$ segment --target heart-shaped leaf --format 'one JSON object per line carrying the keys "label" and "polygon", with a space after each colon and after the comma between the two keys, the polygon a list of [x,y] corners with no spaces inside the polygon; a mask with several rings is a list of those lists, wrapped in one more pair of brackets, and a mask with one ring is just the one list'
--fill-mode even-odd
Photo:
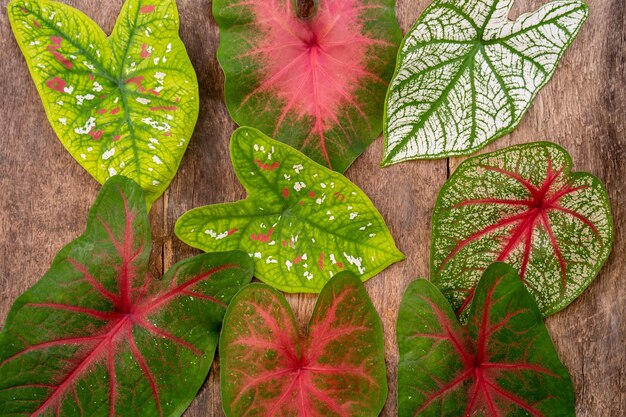
{"label": "heart-shaped leaf", "polygon": [[575,416],[573,387],[566,368],[560,361],[543,322],[541,313],[532,297],[524,287],[515,271],[506,264],[498,263],[489,267],[478,285],[467,328],[461,326],[443,295],[427,280],[419,280],[412,283],[403,298],[398,318],[397,333],[400,358],[398,369],[398,397],[399,417],[446,417],[469,416],[494,417],[530,416],[539,417],[571,417]]}
{"label": "heart-shaped leaf", "polygon": [[253,266],[247,255],[241,252],[206,254],[185,260],[172,267],[162,279],[152,279],[148,273],[151,239],[144,194],[137,184],[123,177],[117,176],[107,181],[90,213],[86,232],[61,251],[44,277],[16,301],[10,312],[0,340],[0,416],[179,416],[193,399],[208,374],[218,340],[220,326],[228,303],[241,286],[251,281]]}
{"label": "heart-shaped leaf", "polygon": [[587,5],[580,0],[552,0],[535,12],[522,15],[515,21],[507,20],[514,0],[477,0],[457,2],[446,0],[435,0],[414,25],[401,46],[395,75],[388,91],[384,132],[386,139],[383,166],[413,159],[436,158],[470,154],[516,128],[538,92],[553,75],[561,56],[576,36],[588,14]]}
{"label": "heart-shaped leaf", "polygon": [[381,216],[364,193],[342,175],[317,164],[293,148],[271,139],[254,128],[239,128],[231,137],[230,150],[236,174],[249,194],[247,200],[198,208],[185,213],[176,224],[176,235],[187,244],[209,252],[239,249],[247,252],[256,260],[255,277],[285,292],[319,292],[332,275],[347,269],[359,274],[362,280],[368,279],[404,257],[398,250]]}
{"label": "heart-shaped leaf", "polygon": [[531,143],[472,158],[462,163],[441,190],[434,210],[431,250],[431,272],[433,280],[460,313],[465,310],[473,298],[473,289],[485,268],[495,261],[505,261],[518,269],[521,277],[545,316],[555,313],[568,305],[592,282],[611,251],[613,235],[612,218],[606,190],[600,180],[588,173],[571,173],[572,159],[563,148],[551,143]]}
{"label": "heart-shaped leaf", "polygon": [[382,131],[382,118],[385,92],[392,75],[397,49],[402,36],[395,15],[395,0],[308,0],[315,5],[312,16],[299,17],[295,0],[214,0],[213,13],[220,27],[220,42],[218,58],[226,77],[225,98],[231,115],[238,124],[258,128],[267,134],[300,150],[315,161],[339,172],[345,171],[350,165]]}
{"label": "heart-shaped leaf", "polygon": [[198,114],[198,86],[194,70],[178,34],[178,13],[174,0],[128,0],[122,10],[112,34],[109,39],[93,21],[79,11],[63,4],[44,0],[13,0],[7,8],[13,31],[25,58],[51,124],[64,146],[83,167],[101,184],[115,174],[122,174],[138,182],[145,191],[148,204],[152,204],[165,190],[175,175],[195,126]]}
{"label": "heart-shaped leaf", "polygon": [[228,417],[261,416],[327,417],[331,416],[370,417],[378,416],[385,402],[387,390],[382,324],[360,280],[351,272],[342,272],[331,279],[321,292],[305,337],[299,335],[296,322],[288,303],[278,291],[261,284],[254,284],[245,288],[236,295],[227,311],[220,343],[221,375],[221,388],[224,411]]}

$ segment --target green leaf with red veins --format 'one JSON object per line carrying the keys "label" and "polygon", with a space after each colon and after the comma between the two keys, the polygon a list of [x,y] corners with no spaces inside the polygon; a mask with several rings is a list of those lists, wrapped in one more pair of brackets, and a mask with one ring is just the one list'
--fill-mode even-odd
{"label": "green leaf with red veins", "polygon": [[559,360],[536,303],[521,282],[516,271],[508,265],[497,262],[487,269],[477,287],[467,327],[461,326],[448,302],[435,286],[425,280],[417,280],[409,286],[400,307],[397,330],[400,359],[398,367],[398,397],[399,417],[449,417],[466,416],[499,417],[527,416],[540,417],[575,417],[573,387],[566,368]]}
{"label": "green leaf with red veins", "polygon": [[339,417],[374,417],[379,415],[387,395],[387,389],[382,324],[360,280],[351,272],[342,272],[329,281],[321,293],[305,336],[300,335],[293,313],[283,295],[271,288],[261,284],[250,285],[236,295],[227,311],[220,343],[221,375],[221,388],[224,411],[228,417],[258,416]]}
{"label": "green leaf with red veins", "polygon": [[195,126],[199,107],[197,78],[178,33],[179,23],[175,0],[128,0],[123,7],[111,36],[107,37],[97,24],[79,11],[64,4],[45,0],[12,0],[7,7],[13,32],[23,53],[50,122],[62,143],[77,161],[101,184],[117,173],[137,181],[145,191],[148,204],[152,204],[165,190],[175,175]]}
{"label": "green leaf with red veins", "polygon": [[255,277],[285,292],[319,292],[327,281],[336,273],[346,270],[355,272],[365,281],[404,257],[397,248],[381,216],[364,193],[342,175],[319,165],[291,147],[274,140],[254,128],[240,128],[231,136],[230,153],[237,176],[249,194],[248,198],[238,202],[201,207],[185,213],[176,224],[176,234],[184,243],[209,252],[217,251],[244,250],[256,261]]}
{"label": "green leaf with red veins", "polygon": [[215,0],[213,4],[213,14],[220,27],[220,45],[218,51],[218,59],[226,77],[225,98],[230,114],[239,125],[255,127],[267,134],[300,150],[315,161],[339,172],[345,171],[350,165],[382,131],[382,119],[385,93],[393,72],[397,49],[402,37],[395,15],[395,0],[308,0],[314,4],[312,16],[300,17],[294,0]]}
{"label": "green leaf with red veins", "polygon": [[542,313],[547,316],[561,310],[574,300],[594,279],[611,251],[613,236],[612,218],[606,190],[600,180],[588,173],[571,173],[572,159],[564,149],[554,144],[545,142],[521,145],[472,158],[462,163],[441,190],[434,210],[431,252],[431,268],[432,280],[442,291],[459,314],[465,313],[473,298],[474,288],[485,268],[495,261],[504,261],[516,267],[523,281],[536,300]]}
{"label": "green leaf with red veins", "polygon": [[151,238],[144,194],[138,184],[117,175],[106,182],[89,216],[86,232],[59,252],[50,269],[40,281],[18,298],[11,310],[0,338],[0,416],[179,416],[193,399],[208,374],[218,341],[220,326],[228,303],[241,286],[250,283],[253,266],[247,255],[241,252],[206,254],[185,260],[173,266],[162,279],[153,279],[148,273]]}

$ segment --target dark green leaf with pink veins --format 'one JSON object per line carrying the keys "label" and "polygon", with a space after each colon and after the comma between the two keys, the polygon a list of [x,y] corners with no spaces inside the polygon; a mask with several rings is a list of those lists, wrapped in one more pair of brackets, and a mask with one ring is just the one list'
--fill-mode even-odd
{"label": "dark green leaf with pink veins", "polygon": [[10,311],[0,339],[0,416],[104,416],[180,416],[197,393],[208,373],[218,341],[220,328],[227,304],[237,291],[251,280],[253,267],[247,255],[241,252],[206,254],[185,260],[175,265],[160,279],[153,279],[147,271],[151,247],[151,237],[144,193],[135,182],[117,175],[107,181],[89,215],[86,232],[59,253],[48,271],[40,281],[18,298]]}
{"label": "dark green leaf with pink veins", "polygon": [[112,34],[108,37],[95,22],[78,10],[58,2],[43,0],[12,0],[8,6],[8,13],[13,31],[26,60],[51,125],[68,151],[100,184],[118,173],[137,181],[145,191],[148,204],[152,204],[164,192],[175,175],[195,127],[199,106],[197,77],[178,33],[180,27],[175,0],[127,0],[123,6]]}
{"label": "dark green leaf with pink veins", "polygon": [[433,283],[439,287],[460,316],[464,317],[473,298],[474,288],[485,268],[494,261],[504,261],[515,267],[545,316],[555,313],[570,304],[593,280],[611,251],[613,235],[612,218],[606,190],[600,180],[588,173],[571,173],[572,159],[564,149],[552,143],[542,142],[517,146],[472,158],[462,163],[441,190],[434,210],[431,252],[431,271]]}
{"label": "dark green leaf with pink veins", "polygon": [[387,389],[382,324],[360,280],[350,272],[342,272],[329,281],[321,293],[305,335],[300,335],[295,318],[284,296],[275,290],[262,284],[251,284],[236,295],[227,311],[220,343],[221,377],[221,388],[224,411],[228,417],[256,416],[261,417],[281,416],[302,417],[377,417],[386,401]]}
{"label": "dark green leaf with pink veins", "polygon": [[247,199],[232,203],[220,204],[197,208],[186,213],[176,222],[176,235],[187,244],[208,251],[244,250],[256,261],[255,277],[285,292],[319,292],[327,281],[335,274],[346,270],[356,273],[365,281],[404,257],[396,247],[394,241],[381,216],[366,195],[345,177],[314,162],[293,148],[271,139],[256,129],[243,127],[234,132],[230,146],[231,156],[237,176],[249,194]]}
{"label": "dark green leaf with pink veins", "polygon": [[345,171],[350,165],[382,131],[382,121],[385,93],[393,73],[397,49],[402,37],[395,15],[395,0],[216,0],[213,4],[213,13],[220,27],[220,44],[218,58],[226,76],[225,98],[231,115],[238,124],[255,127],[267,134],[300,150],[317,162],[339,172]]}
{"label": "dark green leaf with pink veins", "polygon": [[463,327],[458,321],[450,305],[438,289],[426,280],[417,280],[409,286],[401,303],[397,327],[397,333],[400,356],[398,368],[398,417],[508,417],[521,416],[544,417],[575,417],[573,386],[566,368],[560,361],[542,319],[542,315],[535,301],[522,284],[516,271],[507,264],[495,263],[488,268],[477,286],[467,326]]}

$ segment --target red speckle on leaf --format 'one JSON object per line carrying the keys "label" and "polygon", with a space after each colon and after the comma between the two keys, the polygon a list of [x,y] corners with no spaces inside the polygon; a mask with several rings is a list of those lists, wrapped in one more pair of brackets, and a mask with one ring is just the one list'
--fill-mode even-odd
{"label": "red speckle on leaf", "polygon": [[178,97],[177,96],[174,100],[174,102],[178,103],[179,101],[180,103],[180,98]]}
{"label": "red speckle on leaf", "polygon": [[288,198],[290,194],[289,189],[287,188],[283,188],[282,193],[282,194],[284,198]]}
{"label": "red speckle on leaf", "polygon": [[365,9],[360,0],[318,1],[315,16],[305,20],[298,18],[294,2],[286,2],[280,7],[275,5],[269,6],[264,0],[252,0],[248,2],[256,17],[255,24],[262,37],[254,42],[256,46],[244,56],[256,59],[264,69],[264,75],[258,86],[244,98],[242,105],[255,96],[266,93],[276,94],[284,104],[276,123],[276,133],[290,114],[298,119],[311,119],[311,127],[305,144],[313,139],[317,139],[319,150],[330,167],[325,132],[340,126],[339,115],[344,106],[351,107],[367,119],[355,94],[362,78],[386,85],[384,80],[367,70],[368,53],[373,45],[389,45],[385,42],[369,38],[363,35],[366,18],[363,14]]}
{"label": "red speckle on leaf", "polygon": [[113,140],[116,141],[120,140],[122,137],[121,135],[117,135],[115,136],[114,136]]}
{"label": "red speckle on leaf", "polygon": [[138,89],[143,90],[142,83],[144,79],[144,76],[139,76],[131,78],[127,80],[126,79],[126,84],[132,84],[136,85]]}
{"label": "red speckle on leaf", "polygon": [[339,262],[336,263],[336,264],[339,269],[343,269],[344,267],[343,263]]}
{"label": "red speckle on leaf", "polygon": [[105,108],[101,109],[100,109],[96,111],[98,114],[103,115],[107,113],[109,111]]}
{"label": "red speckle on leaf", "polygon": [[319,268],[323,271],[324,269],[324,254],[325,253],[321,252],[318,260],[318,264]]}
{"label": "red speckle on leaf", "polygon": [[20,7],[19,10],[24,14],[28,15],[30,12],[26,9],[22,7]]}
{"label": "red speckle on leaf", "polygon": [[96,80],[95,79],[94,75],[92,74],[88,74],[88,78],[92,81]]}
{"label": "red speckle on leaf", "polygon": [[282,239],[281,245],[284,247],[286,247],[286,242],[283,240]]}
{"label": "red speckle on leaf", "polygon": [[148,45],[144,43],[143,43],[141,47],[141,53],[140,55],[142,59],[145,59],[151,56],[151,54],[149,50],[148,49]]}
{"label": "red speckle on leaf", "polygon": [[279,168],[280,164],[279,162],[274,162],[271,164],[267,164],[257,159],[254,160],[255,163],[261,170],[268,171],[272,172]]}
{"label": "red speckle on leaf", "polygon": [[53,50],[52,54],[58,62],[62,64],[68,70],[73,68],[73,64],[63,55],[58,52],[54,51]]}
{"label": "red speckle on leaf", "polygon": [[305,205],[304,204],[304,202],[303,201],[299,201],[298,205],[299,204],[301,206]]}
{"label": "red speckle on leaf", "polygon": [[[552,162],[549,158],[544,180],[540,185],[536,186],[515,172],[507,171],[501,168],[492,166],[482,166],[486,171],[490,171],[512,179],[526,189],[529,198],[520,200],[489,198],[462,201],[453,208],[475,205],[492,205],[507,206],[518,209],[513,214],[504,216],[496,222],[472,234],[459,242],[443,261],[439,267],[439,271],[443,270],[450,260],[469,244],[504,228],[511,228],[502,242],[502,248],[493,261],[507,261],[509,257],[517,253],[516,248],[523,247],[520,271],[520,278],[524,280],[531,254],[533,237],[541,227],[547,235],[561,270],[562,292],[566,285],[567,265],[553,231],[547,213],[554,211],[566,213],[584,224],[600,239],[599,233],[595,225],[585,217],[561,206],[560,201],[564,196],[573,194],[588,187],[572,187],[564,177],[564,169],[554,170]],[[469,305],[473,296],[473,290],[469,290],[467,298],[457,311],[460,315]]]}
{"label": "red speckle on leaf", "polygon": [[255,235],[254,233],[250,235],[250,239],[254,241],[257,241],[265,243],[269,242],[274,231],[273,227],[272,229],[271,227],[266,234],[259,232],[259,233]]}
{"label": "red speckle on leaf", "polygon": [[104,132],[102,130],[98,130],[96,131],[92,131],[88,134],[91,136],[92,136],[93,140],[97,141],[101,139],[103,135]]}
{"label": "red speckle on leaf", "polygon": [[315,192],[311,191],[308,194],[310,198],[315,198],[316,196]]}
{"label": "red speckle on leaf", "polygon": [[240,230],[237,228],[233,228],[235,229],[231,229],[227,231],[228,236],[231,236]]}
{"label": "red speckle on leaf", "polygon": [[111,115],[114,115],[120,112],[120,107],[115,107],[117,108],[112,109],[110,112]]}
{"label": "red speckle on leaf", "polygon": [[66,92],[64,90],[67,85],[67,83],[62,79],[58,76],[57,76],[52,79],[47,81],[46,86],[51,89],[55,90],[61,93],[62,93]]}
{"label": "red speckle on leaf", "polygon": [[60,37],[52,36],[50,37],[51,43],[47,48],[58,62],[62,64],[68,70],[73,68],[73,64],[62,54],[58,52],[62,44],[63,39]]}
{"label": "red speckle on leaf", "polygon": [[138,76],[129,79],[124,83],[129,84],[133,84],[137,86],[138,92],[142,93],[147,92],[152,94],[156,96],[159,96],[159,92],[156,91],[151,89],[149,90],[145,89],[142,84],[144,80],[145,76]]}
{"label": "red speckle on leaf", "polygon": [[294,261],[292,261],[294,265],[300,263],[303,259],[301,255],[299,253],[297,257],[292,260]]}
{"label": "red speckle on leaf", "polygon": [[33,25],[39,29],[41,29],[41,26],[39,22],[35,19],[33,19]]}
{"label": "red speckle on leaf", "polygon": [[156,7],[155,5],[145,5],[147,6],[142,6],[140,9],[140,14],[149,14],[154,12]]}
{"label": "red speckle on leaf", "polygon": [[169,131],[167,132],[166,133],[165,131],[164,136],[169,137],[173,134]]}
{"label": "red speckle on leaf", "polygon": [[345,196],[338,192],[335,192],[333,195],[336,200],[343,202],[345,202],[346,198]]}

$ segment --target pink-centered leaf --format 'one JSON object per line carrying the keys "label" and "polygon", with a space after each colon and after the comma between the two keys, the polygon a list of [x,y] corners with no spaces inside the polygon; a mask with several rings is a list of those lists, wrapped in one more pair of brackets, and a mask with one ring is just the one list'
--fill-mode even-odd
{"label": "pink-centered leaf", "polygon": [[292,312],[285,298],[276,290],[261,284],[254,284],[245,288],[235,296],[226,314],[220,345],[222,399],[227,417],[259,416],[340,417],[375,417],[380,413],[387,395],[382,324],[359,278],[350,272],[342,272],[329,281],[321,293],[305,336],[300,335]]}
{"label": "pink-centered leaf", "polygon": [[401,39],[401,32],[395,17],[395,0],[315,0],[311,16],[300,18],[295,0],[216,0],[213,4],[213,13],[220,27],[220,43],[218,58],[226,76],[225,97],[230,113],[238,124],[254,127],[275,138],[295,147],[317,162],[342,173],[381,132],[384,99],[388,83],[393,73],[397,49]]}
{"label": "pink-centered leaf", "polygon": [[239,252],[206,254],[185,260],[172,267],[162,279],[153,279],[148,273],[151,238],[144,193],[135,182],[117,175],[106,183],[90,213],[86,232],[59,252],[51,268],[40,281],[18,298],[11,310],[0,338],[0,416],[179,416],[194,397],[208,373],[218,340],[220,326],[227,304],[240,287],[251,280],[253,265],[246,254]]}
{"label": "pink-centered leaf", "polygon": [[570,155],[562,148],[554,144],[544,142],[517,146],[472,158],[462,163],[441,190],[434,210],[431,252],[431,270],[433,281],[451,302],[458,314],[465,315],[473,298],[474,288],[484,270],[493,262],[500,261],[509,263],[515,267],[545,316],[555,313],[568,305],[592,282],[611,251],[613,235],[613,227],[607,192],[600,180],[588,173],[571,173],[572,161]]}
{"label": "pink-centered leaf", "polygon": [[461,326],[448,302],[435,286],[425,280],[417,280],[410,285],[403,299],[398,318],[397,333],[400,356],[398,368],[398,395],[399,417],[506,417],[521,416],[544,417],[571,417],[575,416],[573,386],[565,366],[561,363],[545,326],[537,304],[521,282],[516,271],[507,264],[495,263],[486,270],[476,289],[467,327]]}

